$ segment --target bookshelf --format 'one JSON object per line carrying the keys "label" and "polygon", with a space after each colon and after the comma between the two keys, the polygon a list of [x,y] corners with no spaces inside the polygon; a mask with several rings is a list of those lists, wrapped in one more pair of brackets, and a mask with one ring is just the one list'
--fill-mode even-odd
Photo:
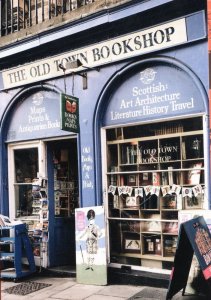
{"label": "bookshelf", "polygon": [[46,178],[40,178],[33,178],[31,188],[32,194],[31,192],[32,200],[32,211],[31,215],[21,217],[21,221],[26,224],[27,229],[30,242],[32,247],[32,251],[34,256],[35,263],[37,267],[47,267],[47,255],[48,251],[49,231],[49,200],[47,194],[47,182],[48,182]]}
{"label": "bookshelf", "polygon": [[[118,130],[112,128],[106,130],[107,162],[107,185],[108,217],[110,241],[110,261],[116,263],[124,263],[135,265],[151,266],[152,262],[159,268],[171,268],[175,253],[178,235],[178,212],[187,209],[204,209],[204,190],[205,186],[204,175],[203,132],[203,121],[200,116],[182,121],[162,122],[156,124],[125,127]],[[122,134],[117,136],[117,132]]]}
{"label": "bookshelf", "polygon": [[78,186],[77,177],[71,173],[71,168],[72,168],[70,159],[67,148],[63,148],[56,151],[56,157],[54,157],[54,193],[55,215],[57,217],[69,217],[74,215],[74,211],[77,206],[78,208]]}

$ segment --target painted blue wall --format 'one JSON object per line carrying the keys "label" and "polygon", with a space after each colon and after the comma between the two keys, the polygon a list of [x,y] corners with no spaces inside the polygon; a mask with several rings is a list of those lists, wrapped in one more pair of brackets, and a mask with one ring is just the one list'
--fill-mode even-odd
{"label": "painted blue wall", "polygon": [[[131,63],[141,61],[147,58],[157,57],[157,52],[150,55],[138,57],[114,64],[101,67],[99,72],[93,70],[88,72],[88,89],[82,90],[82,78],[78,75],[66,77],[66,81],[67,89],[65,93],[79,97],[80,124],[79,147],[80,181],[81,185],[80,188],[81,206],[93,206],[102,203],[101,176],[101,165],[99,132],[96,130],[96,126],[101,126],[102,119],[98,119],[96,125],[96,112],[103,92],[108,82],[112,82],[112,80],[122,69]],[[196,74],[199,80],[208,92],[208,65],[207,42],[205,39],[204,41],[197,41],[191,44],[160,52],[158,54],[167,57],[173,58],[185,65]],[[9,120],[8,116],[19,102],[23,94],[24,89],[14,89],[7,92],[1,92],[0,97],[1,138],[1,148],[0,152],[1,162],[0,166],[1,176],[1,184],[0,191],[4,204],[1,208],[2,213],[8,214],[7,178],[7,163],[4,142]],[[49,80],[47,83],[53,90],[53,86],[57,92],[64,92],[64,82],[63,78]],[[109,96],[107,94],[105,98],[101,107],[101,116],[103,116]]]}

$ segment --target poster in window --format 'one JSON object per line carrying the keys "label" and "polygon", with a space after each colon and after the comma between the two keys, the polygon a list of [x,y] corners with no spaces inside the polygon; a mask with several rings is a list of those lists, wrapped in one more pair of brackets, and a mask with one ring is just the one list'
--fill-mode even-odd
{"label": "poster in window", "polygon": [[130,238],[124,238],[124,251],[129,253],[138,252],[136,253],[140,252],[141,248],[141,246],[140,239]]}
{"label": "poster in window", "polygon": [[200,183],[200,179],[201,173],[202,163],[198,162],[200,163],[196,163],[191,166],[192,169],[188,172],[188,176],[187,181],[188,184],[198,184]]}

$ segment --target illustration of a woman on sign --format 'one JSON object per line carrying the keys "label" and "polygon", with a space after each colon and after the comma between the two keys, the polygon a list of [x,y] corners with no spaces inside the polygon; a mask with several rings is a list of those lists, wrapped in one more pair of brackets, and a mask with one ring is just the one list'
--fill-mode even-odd
{"label": "illustration of a woman on sign", "polygon": [[103,206],[95,206],[91,207],[78,208],[75,210],[76,240],[76,278],[78,283],[89,284],[103,285],[107,284],[107,264],[106,253],[105,230],[105,212]]}
{"label": "illustration of a woman on sign", "polygon": [[[83,233],[79,236],[79,240],[85,236],[86,236],[86,245],[87,261],[87,265],[86,270],[90,270],[94,271],[94,264],[95,258],[97,254],[98,250],[98,239],[101,237],[102,233],[98,225],[95,224],[95,212],[93,209],[89,209],[87,213],[88,225],[85,229]],[[81,253],[83,255],[82,250]]]}

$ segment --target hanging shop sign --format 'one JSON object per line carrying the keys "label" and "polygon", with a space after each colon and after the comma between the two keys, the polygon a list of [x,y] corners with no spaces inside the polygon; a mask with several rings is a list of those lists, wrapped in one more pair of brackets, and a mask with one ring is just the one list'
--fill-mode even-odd
{"label": "hanging shop sign", "polygon": [[69,95],[63,94],[61,94],[61,101],[60,106],[61,120],[60,125],[61,123],[61,128],[62,130],[71,132],[78,133],[79,131],[79,99],[75,97]]}
{"label": "hanging shop sign", "polygon": [[[79,59],[85,67],[93,67],[106,64],[151,52],[179,45],[187,42],[188,40],[187,28],[189,23],[185,18],[183,18],[173,21],[140,31],[131,33],[127,35],[124,35],[118,38],[109,40],[83,48],[56,56],[41,60],[15,68],[3,71],[2,72],[3,85],[5,89],[7,89],[15,87],[64,75],[64,71],[59,68],[60,63],[64,66],[69,62]],[[72,69],[66,69],[66,74],[74,72]],[[83,67],[81,67],[76,69],[79,71],[83,69]]]}

